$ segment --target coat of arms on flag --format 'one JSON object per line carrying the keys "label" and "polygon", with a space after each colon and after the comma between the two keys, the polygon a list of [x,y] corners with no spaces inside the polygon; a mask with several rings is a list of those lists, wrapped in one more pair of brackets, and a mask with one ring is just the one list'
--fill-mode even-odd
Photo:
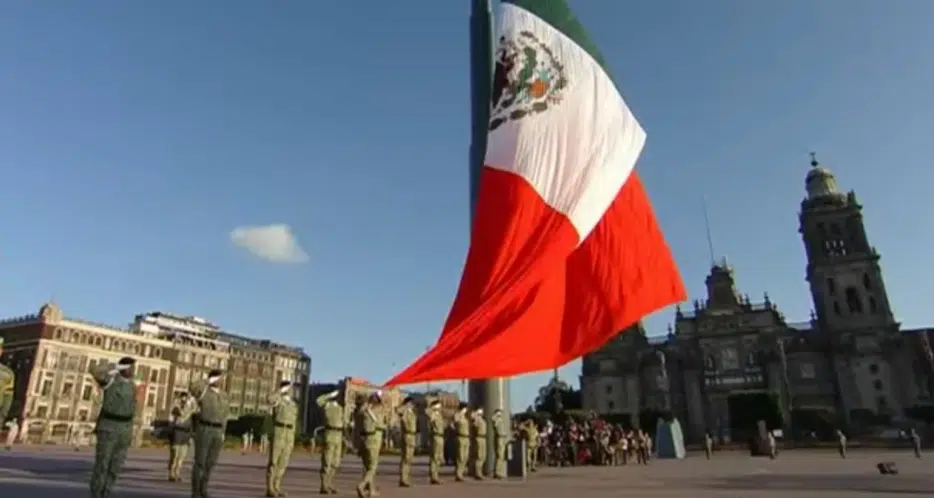
{"label": "coat of arms on flag", "polygon": [[489,131],[495,130],[508,121],[517,120],[529,115],[546,111],[552,105],[560,103],[562,99],[562,91],[568,83],[564,65],[559,62],[552,50],[530,31],[521,31],[513,38],[501,37],[499,48],[497,52],[492,91],[492,110]]}

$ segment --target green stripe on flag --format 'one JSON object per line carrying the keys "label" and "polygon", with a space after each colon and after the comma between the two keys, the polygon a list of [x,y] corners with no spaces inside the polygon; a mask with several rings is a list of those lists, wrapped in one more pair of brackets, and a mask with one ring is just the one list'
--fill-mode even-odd
{"label": "green stripe on flag", "polygon": [[585,51],[591,55],[606,72],[610,74],[603,58],[596,46],[590,38],[586,30],[574,14],[565,0],[501,0],[505,4],[512,4],[533,14],[567,36]]}

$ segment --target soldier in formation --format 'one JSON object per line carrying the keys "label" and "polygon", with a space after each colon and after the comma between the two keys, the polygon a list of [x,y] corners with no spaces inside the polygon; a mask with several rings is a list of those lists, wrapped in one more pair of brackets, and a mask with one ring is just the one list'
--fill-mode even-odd
{"label": "soldier in formation", "polygon": [[218,385],[222,378],[223,374],[220,370],[212,370],[206,380],[199,380],[192,383],[189,390],[196,402],[192,410],[197,412],[197,419],[194,440],[195,449],[192,470],[192,498],[208,498],[207,490],[210,479],[211,473],[217,462],[224,443],[226,426],[229,418],[229,402],[226,393],[220,389]]}
{"label": "soldier in formation", "polygon": [[712,456],[713,446],[713,439],[710,433],[706,432],[704,440],[704,449],[706,460],[710,460]]}
{"label": "soldier in formation", "polygon": [[191,443],[192,429],[192,423],[191,416],[193,412],[194,402],[188,393],[184,392],[177,397],[172,407],[168,434],[169,444],[168,478],[169,482],[181,482],[180,471],[186,457]]}
{"label": "soldier in formation", "polygon": [[399,487],[409,487],[412,485],[410,479],[411,467],[414,460],[417,435],[418,431],[417,424],[417,415],[414,408],[414,401],[412,397],[406,397],[403,401],[399,410],[399,415],[401,434],[401,450],[399,472]]}
{"label": "soldier in formation", "polygon": [[837,442],[837,447],[840,457],[845,459],[847,454],[847,438],[842,431],[838,429],[836,432]]}
{"label": "soldier in formation", "polygon": [[[4,365],[0,364],[0,423],[3,423],[8,415],[12,404],[14,394],[15,376],[13,370]],[[4,343],[4,338],[0,336],[0,356],[2,356]]]}
{"label": "soldier in formation", "polygon": [[510,437],[510,433],[508,426],[508,421],[503,421],[502,409],[496,409],[493,414],[492,419],[495,446],[494,477],[496,479],[505,479],[507,474],[506,469],[506,462],[507,448]]}
{"label": "soldier in formation", "polygon": [[134,416],[136,411],[136,390],[132,378],[135,360],[128,357],[120,360],[116,366],[108,364],[97,364],[89,372],[103,391],[100,411],[95,429],[96,438],[95,457],[90,479],[90,494],[92,498],[109,498],[113,491],[114,484],[121,471],[132,441]]}
{"label": "soldier in formation", "polygon": [[441,412],[441,402],[436,400],[430,403],[428,407],[428,414],[430,437],[429,478],[431,484],[438,485],[442,483],[440,479],[440,469],[444,461],[444,457],[445,435],[446,425]]}
{"label": "soldier in formation", "polygon": [[333,486],[333,480],[339,469],[343,453],[345,422],[345,409],[339,398],[339,389],[318,397],[316,403],[323,410],[325,421],[323,444],[321,455],[320,484],[320,494],[337,494],[338,490]]}
{"label": "soldier in formation", "polygon": [[457,443],[455,463],[455,481],[459,482],[464,481],[466,471],[469,457],[470,431],[470,422],[468,416],[468,407],[466,403],[461,403],[459,409],[454,418],[454,427],[457,439]]}
{"label": "soldier in formation", "polygon": [[474,444],[473,465],[473,477],[477,480],[483,480],[485,477],[485,467],[487,456],[487,426],[482,407],[477,409],[473,413],[471,419],[471,430]]}
{"label": "soldier in formation", "polygon": [[919,435],[913,427],[910,431],[909,436],[912,444],[914,456],[919,459],[921,458],[921,439]]}
{"label": "soldier in formation", "polygon": [[538,428],[534,420],[529,419],[520,427],[527,446],[527,452],[526,456],[527,462],[527,467],[529,472],[537,472],[539,437]]}
{"label": "soldier in formation", "polygon": [[270,396],[270,403],[273,408],[273,435],[268,456],[268,462],[266,480],[266,496],[271,498],[287,496],[281,489],[282,481],[290,461],[295,442],[296,423],[298,415],[298,406],[293,395],[293,385],[291,381],[281,381],[279,391]]}
{"label": "soldier in formation", "polygon": [[359,498],[374,497],[379,495],[375,479],[386,426],[386,417],[382,409],[382,394],[379,390],[370,395],[368,399],[358,407],[355,423],[355,427],[359,429],[359,442],[364,470],[362,478],[356,488],[357,493]]}

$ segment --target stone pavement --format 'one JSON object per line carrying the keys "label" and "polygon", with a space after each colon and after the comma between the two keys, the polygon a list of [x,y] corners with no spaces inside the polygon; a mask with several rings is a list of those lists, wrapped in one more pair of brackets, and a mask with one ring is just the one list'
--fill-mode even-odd
{"label": "stone pavement", "polygon": [[[917,460],[907,451],[894,452],[869,450],[852,452],[847,460],[839,459],[833,450],[798,450],[785,452],[775,461],[732,453],[719,454],[710,462],[697,454],[683,461],[655,461],[646,466],[545,469],[531,476],[527,482],[480,482],[454,483],[448,475],[444,486],[427,486],[427,463],[421,460],[414,472],[418,487],[403,490],[396,486],[398,459],[386,457],[381,464],[380,484],[383,497],[419,498],[429,496],[462,497],[523,497],[558,498],[592,496],[757,498],[761,497],[848,498],[933,496],[934,492],[934,453],[927,454],[925,460]],[[0,451],[0,496],[15,498],[84,498],[88,496],[87,481],[92,458],[91,449],[78,453],[53,447],[21,447],[9,452]],[[187,484],[168,483],[165,479],[166,453],[158,450],[139,450],[132,452],[113,498],[165,498],[190,496]],[[260,455],[225,452],[212,480],[212,498],[243,498],[264,496],[264,458]],[[318,490],[318,461],[305,454],[297,454],[286,477],[285,487],[290,496],[313,496]],[[338,483],[342,496],[355,496],[354,487],[361,472],[360,460],[351,455],[346,460]],[[880,460],[895,461],[902,473],[897,476],[880,476],[873,465]]]}

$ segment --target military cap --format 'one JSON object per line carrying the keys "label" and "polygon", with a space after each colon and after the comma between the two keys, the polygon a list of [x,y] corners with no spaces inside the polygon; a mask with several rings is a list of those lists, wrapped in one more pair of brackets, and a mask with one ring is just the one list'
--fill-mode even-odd
{"label": "military cap", "polygon": [[285,387],[290,387],[294,384],[291,381],[287,380],[281,380],[279,384],[280,389],[287,388]]}
{"label": "military cap", "polygon": [[340,390],[338,389],[339,390],[334,390],[326,394],[326,398],[329,399],[335,399],[338,397]]}
{"label": "military cap", "polygon": [[220,377],[224,374],[221,370],[217,369],[213,369],[208,373],[208,377]]}
{"label": "military cap", "polygon": [[414,400],[415,399],[411,396],[407,396],[402,400],[402,404],[409,404],[413,402]]}
{"label": "military cap", "polygon": [[122,357],[118,362],[116,368],[119,371],[123,371],[128,370],[134,366],[137,361],[131,357]]}
{"label": "military cap", "polygon": [[433,400],[429,405],[430,408],[433,409],[438,409],[440,408],[442,404],[440,400]]}
{"label": "military cap", "polygon": [[468,403],[464,402],[460,402],[459,405],[459,409],[462,410],[468,409],[469,406]]}

